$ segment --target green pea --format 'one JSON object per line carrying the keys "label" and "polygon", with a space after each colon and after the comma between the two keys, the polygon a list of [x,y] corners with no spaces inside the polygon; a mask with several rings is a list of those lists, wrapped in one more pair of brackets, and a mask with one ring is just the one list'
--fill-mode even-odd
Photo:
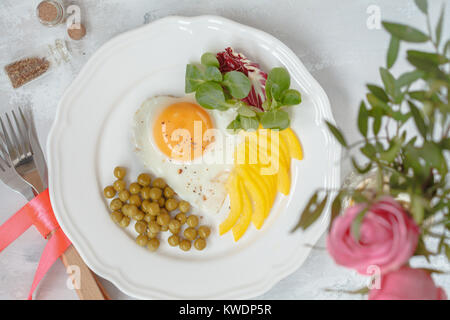
{"label": "green pea", "polygon": [[113,211],[117,211],[121,209],[123,205],[123,203],[119,200],[121,199],[116,198],[112,200],[110,204],[110,209]]}
{"label": "green pea", "polygon": [[157,218],[157,223],[161,225],[162,226],[168,226],[169,223],[171,219],[169,214],[167,213],[161,213]]}
{"label": "green pea", "polygon": [[180,221],[179,221],[176,219],[172,219],[169,223],[168,227],[170,231],[174,234],[176,234],[180,231],[181,225]]}
{"label": "green pea", "polygon": [[150,185],[151,179],[150,175],[146,174],[147,173],[143,173],[138,176],[137,181],[141,186],[145,187]]}
{"label": "green pea", "polygon": [[122,213],[118,211],[115,211],[111,213],[111,217],[114,222],[116,223],[120,223],[121,219],[122,221],[123,215]]}
{"label": "green pea", "polygon": [[184,201],[180,201],[179,206],[178,204],[179,209],[182,213],[186,213],[190,210],[190,206],[189,202],[182,200]]}
{"label": "green pea", "polygon": [[116,167],[115,166],[114,172],[114,176],[118,179],[123,179],[126,175],[126,169],[122,167],[118,167],[120,166]]}
{"label": "green pea", "polygon": [[141,246],[143,246],[147,245],[148,241],[148,239],[146,235],[142,234],[140,234],[136,239],[136,243]]}
{"label": "green pea", "polygon": [[180,241],[180,239],[178,235],[173,235],[169,237],[168,240],[169,245],[174,247],[179,245]]}
{"label": "green pea", "polygon": [[149,250],[153,252],[157,250],[160,244],[159,240],[157,238],[153,238],[149,240],[147,246],[148,250]]}
{"label": "green pea", "polygon": [[142,198],[143,199],[145,200],[150,199],[151,189],[150,187],[146,186],[141,189],[140,194]]}
{"label": "green pea", "polygon": [[191,247],[191,242],[188,240],[184,239],[180,241],[179,246],[181,250],[185,251],[189,251]]}
{"label": "green pea", "polygon": [[178,201],[176,199],[170,198],[172,199],[168,199],[165,204],[165,208],[170,212],[175,210],[178,206]]}
{"label": "green pea", "polygon": [[131,205],[135,205],[136,207],[140,207],[142,202],[140,196],[136,194],[132,194],[129,198],[129,202]]}
{"label": "green pea", "polygon": [[159,205],[157,203],[153,202],[149,204],[148,209],[148,213],[149,213],[154,216],[155,216],[159,215],[161,210],[160,209]]}
{"label": "green pea", "polygon": [[116,192],[116,191],[113,186],[108,186],[104,188],[104,196],[109,199],[113,198],[115,196]]}
{"label": "green pea", "polygon": [[141,188],[140,184],[136,183],[136,182],[130,184],[129,190],[131,194],[136,194],[136,195],[140,193],[141,189]]}
{"label": "green pea", "polygon": [[153,186],[158,188],[163,189],[167,186],[166,185],[165,181],[161,178],[156,178],[153,182]]}
{"label": "green pea", "polygon": [[194,243],[194,247],[198,250],[202,250],[206,247],[206,243],[205,239],[201,238],[197,238],[199,239],[196,239]]}
{"label": "green pea", "polygon": [[153,221],[148,224],[149,231],[155,234],[159,233],[161,230],[160,225],[157,223]]}
{"label": "green pea", "polygon": [[185,214],[183,213],[178,213],[175,218],[181,223],[182,226],[185,222],[186,223],[187,218]]}
{"label": "green pea", "polygon": [[128,227],[128,226],[130,223],[130,218],[126,216],[124,216],[120,222],[119,225],[124,228]]}
{"label": "green pea", "polygon": [[118,195],[119,199],[123,202],[125,202],[129,200],[130,196],[130,195],[129,191],[125,189],[125,190],[120,191]]}
{"label": "green pea", "polygon": [[139,210],[138,210],[136,214],[133,216],[131,217],[137,221],[140,221],[144,219],[145,215],[145,213],[143,211]]}
{"label": "green pea", "polygon": [[183,232],[185,238],[192,241],[193,240],[197,237],[197,230],[191,227],[190,227],[186,229],[185,228],[184,234]]}
{"label": "green pea", "polygon": [[187,219],[187,221],[186,222],[189,227],[193,227],[193,228],[197,226],[199,222],[199,218],[195,215],[190,215]]}
{"label": "green pea", "polygon": [[210,228],[206,226],[200,226],[198,229],[198,233],[200,237],[204,239],[208,238],[211,232]]}
{"label": "green pea", "polygon": [[150,198],[155,201],[160,199],[162,195],[162,190],[160,188],[154,187],[152,189],[151,187],[150,194]]}
{"label": "green pea", "polygon": [[167,187],[164,188],[164,196],[167,198],[172,198],[174,196],[174,192],[172,188],[171,190],[171,188],[167,186]]}
{"label": "green pea", "polygon": [[118,192],[119,192],[126,189],[126,182],[122,180],[116,180],[113,184],[113,188]]}
{"label": "green pea", "polygon": [[137,233],[142,234],[146,232],[147,228],[147,223],[143,221],[138,221],[137,223],[136,221],[135,228],[136,232],[139,232]]}
{"label": "green pea", "polygon": [[156,217],[148,213],[146,215],[145,213],[144,220],[145,221],[148,223],[152,222],[150,221],[155,221],[156,219]]}

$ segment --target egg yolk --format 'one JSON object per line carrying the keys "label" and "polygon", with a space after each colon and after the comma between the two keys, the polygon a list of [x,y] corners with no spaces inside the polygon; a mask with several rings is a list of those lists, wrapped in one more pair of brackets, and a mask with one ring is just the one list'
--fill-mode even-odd
{"label": "egg yolk", "polygon": [[153,126],[153,132],[154,140],[158,148],[166,155],[172,159],[180,161],[189,161],[202,155],[207,146],[212,142],[212,139],[204,140],[203,135],[207,130],[213,128],[212,120],[207,112],[201,107],[195,104],[187,102],[180,102],[168,106],[159,114]]}

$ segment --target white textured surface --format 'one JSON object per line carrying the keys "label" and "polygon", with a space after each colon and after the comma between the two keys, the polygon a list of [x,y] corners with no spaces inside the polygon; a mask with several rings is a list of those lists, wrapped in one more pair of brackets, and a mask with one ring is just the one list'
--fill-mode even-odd
{"label": "white textured surface", "polygon": [[[93,52],[113,36],[160,17],[173,14],[191,16],[203,14],[216,14],[263,30],[275,36],[288,45],[298,56],[328,94],[336,121],[345,132],[350,141],[357,139],[355,120],[358,103],[364,93],[364,83],[369,82],[379,82],[378,66],[383,65],[389,37],[383,30],[369,30],[366,26],[368,5],[376,4],[380,7],[382,19],[409,22],[423,28],[425,22],[411,0],[385,1],[351,0],[343,1],[338,5],[336,1],[292,0],[280,1],[262,0],[244,1],[198,0],[194,1],[172,0],[159,1],[129,0],[86,0],[71,2],[81,4],[82,18],[88,30],[87,36],[80,42],[71,42],[74,53],[71,65],[64,66],[42,80],[16,90],[11,88],[4,73],[0,72],[0,111],[3,112],[17,105],[32,105],[41,143],[45,143],[55,113],[56,105],[64,90]],[[267,299],[317,299],[362,298],[358,295],[350,295],[324,289],[341,290],[359,288],[366,280],[350,270],[336,266],[326,253],[323,237],[304,265],[293,274],[276,285],[260,298]],[[35,8],[39,0],[2,0],[0,4],[0,65],[4,65],[31,48],[51,42],[56,38],[65,37],[65,27],[46,28],[40,25],[35,17]],[[30,229],[20,238],[0,254],[0,299],[26,299],[45,242],[34,229]],[[36,299],[77,299],[75,292],[66,287],[67,277],[61,263],[55,263],[37,291]],[[0,223],[2,223],[26,202],[21,197],[0,184]],[[449,292],[450,288],[450,277],[446,275],[435,276],[435,280]],[[105,286],[113,298],[128,298],[105,280]],[[432,261],[434,268],[449,269],[448,263],[442,256]],[[446,19],[444,38],[448,38],[450,20]],[[436,15],[439,1],[433,1],[432,16]],[[402,72],[404,65],[399,63],[393,71]],[[342,176],[348,173],[349,166],[344,164]],[[417,264],[425,263],[419,260]]]}

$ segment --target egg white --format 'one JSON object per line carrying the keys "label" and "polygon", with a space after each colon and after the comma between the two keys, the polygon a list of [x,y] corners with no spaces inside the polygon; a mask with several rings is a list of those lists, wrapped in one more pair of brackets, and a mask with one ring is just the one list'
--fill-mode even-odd
{"label": "egg white", "polygon": [[222,206],[227,195],[225,183],[233,166],[233,155],[235,147],[238,142],[237,137],[227,132],[226,127],[235,118],[234,110],[223,111],[213,110],[207,110],[212,120],[214,128],[218,130],[215,141],[209,144],[201,157],[190,162],[181,162],[172,159],[160,151],[153,137],[153,126],[157,117],[162,110],[174,103],[183,102],[196,103],[194,96],[188,95],[183,97],[161,96],[152,97],[146,100],[135,113],[134,117],[133,132],[135,149],[139,157],[144,164],[155,176],[162,177],[181,199],[188,201],[195,208],[199,210],[204,214],[216,214]]}

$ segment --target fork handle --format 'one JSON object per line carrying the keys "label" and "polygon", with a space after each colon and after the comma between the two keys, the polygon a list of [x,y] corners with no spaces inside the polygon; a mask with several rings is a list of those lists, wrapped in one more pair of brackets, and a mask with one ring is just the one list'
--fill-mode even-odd
{"label": "fork handle", "polygon": [[36,195],[43,191],[45,189],[42,183],[42,180],[37,170],[33,170],[29,172],[28,172],[23,176],[24,180],[32,186],[33,190],[36,194]]}
{"label": "fork handle", "polygon": [[[75,286],[77,294],[81,300],[108,300],[110,299],[107,293],[96,276],[87,266],[84,262],[79,254],[72,244],[70,245],[61,257],[61,259],[66,268],[73,266],[77,266],[79,269],[79,273],[75,272],[70,275],[72,280],[75,284],[79,283],[79,287]],[[74,279],[79,275],[80,279]]]}

